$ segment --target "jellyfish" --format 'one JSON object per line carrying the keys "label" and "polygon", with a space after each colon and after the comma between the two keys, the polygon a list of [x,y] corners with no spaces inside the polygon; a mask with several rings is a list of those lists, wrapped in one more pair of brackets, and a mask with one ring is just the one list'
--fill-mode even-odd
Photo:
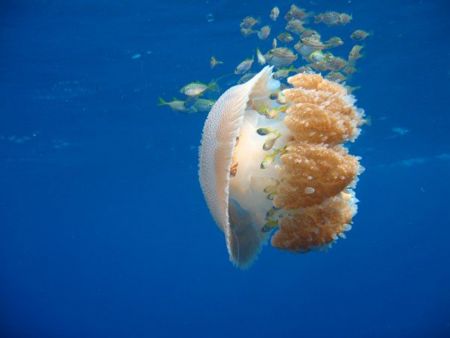
{"label": "jellyfish", "polygon": [[303,253],[328,247],[351,228],[352,219],[357,210],[354,190],[358,176],[362,171],[358,157],[351,155],[343,143],[357,139],[364,120],[362,110],[355,107],[355,100],[342,85],[325,79],[320,74],[308,73],[299,73],[288,78],[289,87],[281,90],[279,81],[273,78],[272,67],[267,66],[247,82],[230,88],[220,97],[212,108],[205,122],[199,154],[199,180],[208,207],[216,223],[224,233],[230,261],[240,268],[247,268],[255,259],[267,241],[274,247],[286,251]]}

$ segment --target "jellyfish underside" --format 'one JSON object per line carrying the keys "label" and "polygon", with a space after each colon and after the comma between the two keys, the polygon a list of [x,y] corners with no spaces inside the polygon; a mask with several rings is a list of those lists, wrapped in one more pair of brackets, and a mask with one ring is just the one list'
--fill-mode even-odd
{"label": "jellyfish underside", "polygon": [[363,121],[361,112],[354,107],[354,100],[341,85],[326,80],[317,74],[298,74],[287,80],[293,87],[280,92],[278,83],[271,79],[260,89],[249,94],[232,154],[230,170],[228,211],[230,234],[229,250],[232,261],[242,267],[250,265],[272,232],[271,245],[277,248],[295,252],[304,252],[329,246],[350,227],[352,218],[356,212],[355,198],[352,189],[361,170],[358,158],[349,154],[343,143],[354,140],[359,135],[359,128]]}

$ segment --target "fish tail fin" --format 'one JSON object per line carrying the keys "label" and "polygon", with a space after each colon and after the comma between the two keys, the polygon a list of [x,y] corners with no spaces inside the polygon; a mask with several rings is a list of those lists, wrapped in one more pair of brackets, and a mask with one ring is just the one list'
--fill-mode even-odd
{"label": "fish tail fin", "polygon": [[168,105],[168,102],[163,99],[164,98],[159,97],[158,100],[158,106]]}
{"label": "fish tail fin", "polygon": [[217,80],[212,80],[208,85],[208,89],[211,91],[217,91],[219,90],[219,86],[217,82]]}
{"label": "fish tail fin", "polygon": [[213,60],[216,65],[217,65],[225,63],[214,56],[213,57],[212,55],[211,60]]}
{"label": "fish tail fin", "polygon": [[366,116],[362,121],[363,124],[368,126],[372,126],[372,120],[371,116]]}

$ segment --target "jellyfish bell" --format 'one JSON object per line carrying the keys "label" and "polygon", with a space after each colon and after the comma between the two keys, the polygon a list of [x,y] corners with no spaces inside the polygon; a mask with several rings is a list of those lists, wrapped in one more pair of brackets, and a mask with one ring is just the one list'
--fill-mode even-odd
{"label": "jellyfish bell", "polygon": [[[247,109],[248,103],[258,98],[262,98],[266,100],[271,90],[276,90],[279,83],[271,78],[272,73],[270,67],[266,67],[247,82],[228,89],[217,101],[210,112],[204,126],[200,152],[199,174],[201,186],[208,206],[217,224],[224,232],[231,261],[240,266],[249,265],[259,251],[261,244],[266,240],[267,234],[260,231],[259,222],[252,224],[257,215],[253,213],[251,208],[245,208],[242,201],[238,201],[237,194],[242,193],[242,189],[247,188],[243,185],[241,190],[234,184],[235,191],[230,187],[232,175],[232,163],[238,153],[233,151],[235,148],[242,149],[246,140],[246,134],[242,133],[242,138],[238,141],[241,131],[244,131],[249,123],[249,115],[256,117],[256,111],[252,115]],[[248,163],[257,162],[258,157]],[[251,151],[247,156],[254,157]],[[241,173],[241,167],[235,171]]]}
{"label": "jellyfish bell", "polygon": [[359,135],[359,128],[363,121],[362,111],[354,106],[354,98],[339,84],[326,80],[317,74],[298,74],[289,78],[287,82],[293,86],[280,91],[280,82],[273,79],[272,67],[267,66],[247,82],[230,88],[214,104],[205,122],[200,150],[199,174],[201,187],[212,216],[225,235],[230,260],[239,267],[248,267],[272,234],[271,245],[277,248],[295,252],[305,252],[330,245],[348,230],[356,210],[353,188],[361,168],[357,157],[351,156],[342,144],[347,141],[352,141]]}

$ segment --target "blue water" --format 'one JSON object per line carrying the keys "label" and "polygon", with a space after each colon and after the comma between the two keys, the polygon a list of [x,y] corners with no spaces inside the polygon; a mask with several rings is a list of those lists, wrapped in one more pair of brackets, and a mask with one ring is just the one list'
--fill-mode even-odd
{"label": "blue water", "polygon": [[178,94],[180,86],[193,80],[210,80],[209,57],[214,54],[226,61],[223,69],[231,70],[254,48],[239,33],[239,21],[246,15],[265,16],[276,3],[285,12],[291,1],[181,1],[106,1],[9,0],[0,4],[0,337],[428,337],[450,337],[450,217],[448,193],[450,189],[450,26],[448,1],[369,0],[296,2],[312,11],[335,10],[353,13],[353,27],[374,31],[366,45],[365,54],[352,81],[361,88],[355,94],[372,121],[352,147],[366,169],[358,184],[359,210],[351,232],[328,251],[295,256],[266,246],[256,263],[247,271],[236,270],[228,260],[223,235],[214,223],[205,204],[197,180],[197,150],[206,114],[181,114],[156,105],[159,95],[168,98]]}

